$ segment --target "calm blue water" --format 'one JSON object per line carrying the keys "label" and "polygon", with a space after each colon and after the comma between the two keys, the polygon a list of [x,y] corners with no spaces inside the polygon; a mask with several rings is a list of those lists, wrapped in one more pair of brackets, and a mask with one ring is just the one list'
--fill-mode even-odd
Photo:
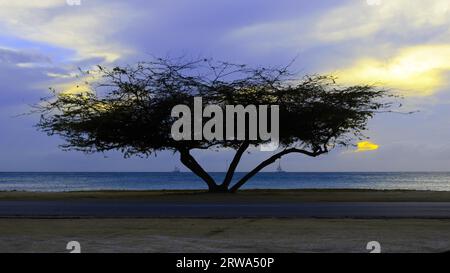
{"label": "calm blue water", "polygon": [[[205,189],[204,183],[191,173],[0,173],[0,191],[28,191],[49,192],[103,190],[143,190],[166,189]],[[250,189],[313,189],[349,188],[372,189],[400,189],[423,190],[450,191],[450,173],[260,173],[243,188]],[[212,173],[217,182],[222,180],[224,173]],[[237,173],[235,177],[240,177],[244,173]]]}

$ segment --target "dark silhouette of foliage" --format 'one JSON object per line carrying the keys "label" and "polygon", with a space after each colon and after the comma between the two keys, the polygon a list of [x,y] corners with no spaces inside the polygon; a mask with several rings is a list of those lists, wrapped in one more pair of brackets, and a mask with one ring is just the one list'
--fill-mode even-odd
{"label": "dark silhouette of foliage", "polygon": [[[355,139],[362,138],[368,122],[376,113],[389,112],[393,104],[387,91],[370,85],[345,87],[337,85],[335,77],[316,75],[299,78],[289,72],[288,67],[278,68],[255,68],[207,59],[192,61],[157,59],[150,62],[145,62],[132,66],[109,69],[100,66],[97,72],[102,75],[101,82],[92,87],[91,91],[78,94],[67,94],[54,92],[54,96],[44,99],[38,107],[41,117],[38,127],[50,135],[60,135],[66,142],[62,148],[92,153],[119,150],[126,156],[148,156],[158,151],[168,150],[178,152],[182,163],[206,182],[211,192],[235,192],[253,176],[267,166],[286,155],[294,153],[315,157],[325,154],[335,147],[350,145]],[[171,117],[171,110],[176,105],[183,104],[193,107],[193,97],[202,97],[204,105],[214,104],[223,107],[227,105],[280,105],[280,150],[275,153],[238,181],[235,185],[231,185],[234,172],[243,154],[252,146],[263,144],[264,141],[245,140],[183,141],[174,141],[171,136],[171,127],[175,119]],[[234,148],[236,152],[223,182],[218,184],[198,163],[190,153],[195,149],[225,148]]]}

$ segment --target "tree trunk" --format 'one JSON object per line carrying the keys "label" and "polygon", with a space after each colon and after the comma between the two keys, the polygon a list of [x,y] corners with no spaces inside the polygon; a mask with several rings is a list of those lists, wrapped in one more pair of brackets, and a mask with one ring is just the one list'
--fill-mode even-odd
{"label": "tree trunk", "polygon": [[312,152],[295,148],[287,149],[275,155],[264,161],[238,181],[233,187],[229,188],[233,175],[242,155],[249,146],[248,142],[244,142],[237,152],[230,166],[223,183],[219,185],[213,179],[199,164],[191,154],[189,150],[179,150],[181,162],[195,174],[201,178],[207,185],[210,193],[235,193],[247,182],[255,175],[263,169],[285,155],[292,153],[300,153],[309,156],[316,157],[329,151],[326,149]]}
{"label": "tree trunk", "polygon": [[230,193],[232,192],[228,189],[229,188],[223,185],[216,185],[211,188],[208,189],[209,193]]}
{"label": "tree trunk", "polygon": [[249,141],[244,141],[243,143],[237,151],[229,167],[224,180],[221,186],[227,189],[228,189],[234,175],[236,169],[240,161],[243,154],[248,148],[250,145]]}
{"label": "tree trunk", "polygon": [[201,178],[207,185],[210,192],[215,190],[219,187],[215,182],[213,178],[204,170],[192,156],[189,151],[185,150],[180,150],[180,161],[195,174]]}

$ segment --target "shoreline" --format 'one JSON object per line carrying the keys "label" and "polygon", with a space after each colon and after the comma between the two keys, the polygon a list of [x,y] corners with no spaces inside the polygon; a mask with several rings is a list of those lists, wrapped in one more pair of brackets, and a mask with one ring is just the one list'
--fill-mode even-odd
{"label": "shoreline", "polygon": [[446,191],[400,190],[382,190],[360,189],[288,189],[284,190],[274,189],[257,189],[255,190],[242,190],[234,194],[220,193],[209,193],[203,190],[144,190],[140,191],[132,190],[112,190],[90,191],[46,192],[6,191],[0,191],[0,201],[39,201],[76,200],[80,201],[87,200],[95,200],[140,201],[144,200],[150,202],[202,202],[204,201],[217,203],[230,202],[232,203],[237,202],[276,202],[290,203],[303,202],[450,202],[450,192]]}

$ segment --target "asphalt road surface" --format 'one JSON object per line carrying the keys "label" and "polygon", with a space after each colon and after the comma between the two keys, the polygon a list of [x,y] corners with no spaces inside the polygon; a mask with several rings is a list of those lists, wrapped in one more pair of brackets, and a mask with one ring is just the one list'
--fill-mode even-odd
{"label": "asphalt road surface", "polygon": [[0,201],[0,218],[106,218],[210,218],[302,218],[360,218],[364,219],[373,218],[419,218],[450,219],[450,202],[442,203],[405,202],[400,203],[376,202],[325,202],[305,203],[237,203],[227,204],[210,202],[194,203],[169,203],[138,201],[84,201]]}

